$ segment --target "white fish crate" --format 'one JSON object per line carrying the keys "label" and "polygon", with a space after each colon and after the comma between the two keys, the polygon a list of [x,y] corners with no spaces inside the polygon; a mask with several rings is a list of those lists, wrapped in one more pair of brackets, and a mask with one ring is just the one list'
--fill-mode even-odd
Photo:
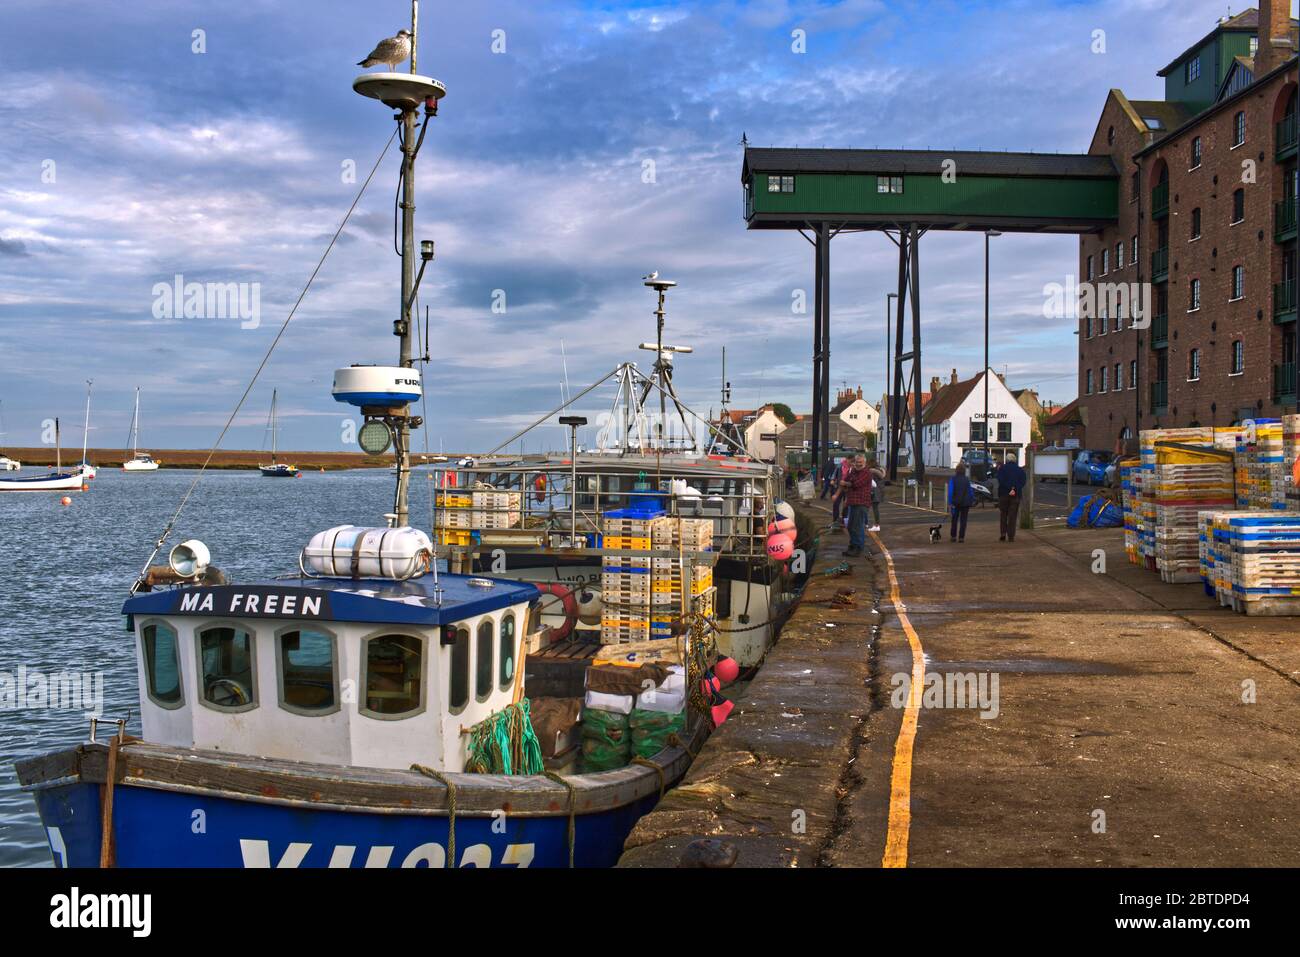
{"label": "white fish crate", "polygon": [[508,491],[473,489],[472,494],[472,517],[473,527],[484,529],[515,528],[520,525],[521,517],[522,493],[518,491]]}

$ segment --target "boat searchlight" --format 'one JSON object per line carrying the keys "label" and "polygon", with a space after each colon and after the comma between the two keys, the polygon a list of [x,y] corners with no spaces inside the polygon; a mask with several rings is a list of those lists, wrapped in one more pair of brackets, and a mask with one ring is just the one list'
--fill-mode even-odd
{"label": "boat searchlight", "polygon": [[188,540],[174,547],[169,555],[169,564],[172,570],[180,577],[186,579],[200,578],[206,571],[210,563],[210,552],[206,545],[198,540]]}

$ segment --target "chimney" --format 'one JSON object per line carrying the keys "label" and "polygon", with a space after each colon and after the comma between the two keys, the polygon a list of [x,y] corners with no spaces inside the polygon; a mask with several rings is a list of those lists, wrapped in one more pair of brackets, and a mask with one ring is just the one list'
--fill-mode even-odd
{"label": "chimney", "polygon": [[932,376],[930,383],[930,391],[932,396],[937,394],[943,386],[938,376]]}
{"label": "chimney", "polygon": [[957,384],[959,381],[957,370],[954,368],[951,372],[951,384]]}
{"label": "chimney", "polygon": [[1290,11],[1290,0],[1260,0],[1259,5],[1258,47],[1253,70],[1254,76],[1258,78],[1273,70],[1294,54],[1291,38]]}

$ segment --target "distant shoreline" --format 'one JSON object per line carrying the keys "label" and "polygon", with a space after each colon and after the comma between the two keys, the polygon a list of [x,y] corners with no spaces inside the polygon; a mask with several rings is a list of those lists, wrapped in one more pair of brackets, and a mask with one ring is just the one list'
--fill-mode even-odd
{"label": "distant shoreline", "polygon": [[[338,470],[372,468],[392,468],[396,462],[391,454],[372,456],[357,452],[281,451],[276,455],[277,461],[305,469]],[[255,450],[217,450],[207,468],[238,470],[253,469],[270,462],[270,452]],[[156,447],[146,450],[164,468],[200,468],[208,457],[208,450],[165,449]],[[0,449],[0,453],[18,461],[24,466],[54,466],[56,459],[55,448],[43,447],[8,447]],[[118,468],[133,455],[129,450],[91,448],[86,452],[89,462],[99,468]],[[60,461],[66,467],[79,463],[82,450],[64,447]],[[427,460],[421,452],[412,455],[413,464],[418,465]]]}

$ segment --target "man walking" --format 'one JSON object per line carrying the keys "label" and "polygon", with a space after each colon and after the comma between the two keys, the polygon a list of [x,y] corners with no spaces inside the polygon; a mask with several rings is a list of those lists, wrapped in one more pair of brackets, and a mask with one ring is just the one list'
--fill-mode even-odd
{"label": "man walking", "polygon": [[836,498],[843,496],[848,507],[850,546],[844,553],[851,558],[864,554],[867,514],[872,502],[873,470],[867,467],[865,454],[859,453],[853,457],[851,468],[835,493]]}
{"label": "man walking", "polygon": [[1000,541],[1014,541],[1018,522],[1018,515],[1027,479],[1027,476],[1013,452],[997,470],[996,477],[998,488],[998,504],[1000,515]]}
{"label": "man walking", "polygon": [[951,513],[950,541],[959,543],[964,541],[970,507],[974,504],[974,496],[970,481],[966,474],[966,464],[959,461],[955,468],[955,474],[948,481],[948,500]]}

